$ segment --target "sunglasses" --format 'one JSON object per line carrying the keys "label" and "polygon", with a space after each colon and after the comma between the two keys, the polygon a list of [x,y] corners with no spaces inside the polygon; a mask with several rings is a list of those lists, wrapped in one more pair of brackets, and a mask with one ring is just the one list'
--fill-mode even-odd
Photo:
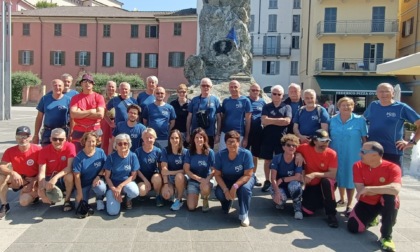
{"label": "sunglasses", "polygon": [[118,142],[118,144],[117,145],[121,147],[124,146],[128,146],[128,142]]}
{"label": "sunglasses", "polygon": [[25,139],[29,138],[29,135],[16,135],[16,138],[19,139]]}
{"label": "sunglasses", "polygon": [[364,155],[371,153],[377,153],[377,151],[373,150],[369,150],[361,149],[360,152],[363,156]]}
{"label": "sunglasses", "polygon": [[164,93],[162,92],[158,92],[154,94],[158,95],[164,95]]}
{"label": "sunglasses", "polygon": [[272,93],[273,96],[282,96],[282,94],[280,93]]}
{"label": "sunglasses", "polygon": [[57,141],[62,142],[66,139],[64,138],[60,138],[52,137],[52,141],[55,142]]}
{"label": "sunglasses", "polygon": [[289,147],[290,149],[290,147],[297,148],[297,145],[293,144],[286,143],[285,146]]}
{"label": "sunglasses", "polygon": [[256,89],[251,89],[252,92],[260,92],[260,90]]}

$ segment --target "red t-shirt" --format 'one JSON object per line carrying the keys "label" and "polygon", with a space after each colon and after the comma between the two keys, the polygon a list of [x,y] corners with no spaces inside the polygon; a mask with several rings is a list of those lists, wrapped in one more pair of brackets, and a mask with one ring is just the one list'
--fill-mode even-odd
{"label": "red t-shirt", "polygon": [[69,142],[65,142],[61,150],[56,150],[51,143],[44,147],[39,153],[39,159],[38,161],[40,165],[46,164],[46,176],[50,176],[61,171],[67,167],[67,163],[69,158],[73,158],[76,156],[76,152],[74,144]]}
{"label": "red t-shirt", "polygon": [[[401,170],[399,166],[386,160],[382,160],[382,164],[375,168],[370,168],[370,166],[365,164],[360,161],[356,162],[353,166],[353,175],[354,183],[359,183],[365,186],[381,186],[386,185],[392,183],[401,183]],[[371,195],[369,196],[361,196],[359,200],[366,203],[371,205],[375,205],[379,203],[381,199],[382,195]]]}
{"label": "red t-shirt", "polygon": [[[71,100],[70,104],[70,108],[75,107],[79,108],[83,111],[87,110],[101,108],[99,107],[105,108],[105,101],[103,96],[95,92],[89,94],[85,94],[81,93],[74,96]],[[100,123],[101,119],[81,118],[77,119],[73,119],[75,123],[74,130],[79,131],[85,132],[92,131],[100,129]]]}
{"label": "red t-shirt", "polygon": [[[301,144],[296,151],[302,154],[306,162],[304,168],[305,174],[310,174],[314,172],[328,172],[330,168],[337,169],[338,165],[337,156],[335,151],[328,147],[324,152],[320,153],[315,151],[315,147],[308,144]],[[320,178],[314,178],[308,185],[316,185],[320,183]]]}
{"label": "red t-shirt", "polygon": [[14,171],[21,175],[28,177],[34,177],[38,175],[39,168],[38,161],[39,151],[43,148],[34,144],[30,144],[30,148],[27,151],[23,152],[20,151],[17,145],[7,149],[4,153],[2,158],[2,162],[11,163]]}

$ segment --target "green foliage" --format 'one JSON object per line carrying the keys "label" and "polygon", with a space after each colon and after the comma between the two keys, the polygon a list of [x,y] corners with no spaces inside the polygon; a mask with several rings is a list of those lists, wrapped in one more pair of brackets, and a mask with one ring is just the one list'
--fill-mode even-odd
{"label": "green foliage", "polygon": [[36,8],[40,9],[41,8],[47,8],[58,7],[57,3],[50,3],[46,1],[40,1],[36,3]]}
{"label": "green foliage", "polygon": [[14,72],[11,77],[12,89],[12,105],[16,105],[21,103],[22,101],[22,91],[24,86],[33,86],[41,84],[41,80],[34,73],[30,72]]}
{"label": "green foliage", "polygon": [[404,128],[409,131],[416,131],[417,128],[416,125],[408,122],[404,122]]}
{"label": "green foliage", "polygon": [[[130,74],[118,73],[111,75],[104,73],[90,73],[93,75],[95,83],[94,90],[97,92],[101,93],[102,90],[104,90],[106,85],[107,81],[111,80],[116,82],[117,86],[122,82],[128,82],[130,85],[132,89],[137,88],[141,89],[145,88],[144,82],[141,76],[137,74]],[[78,84],[81,79],[81,76],[77,81]]]}

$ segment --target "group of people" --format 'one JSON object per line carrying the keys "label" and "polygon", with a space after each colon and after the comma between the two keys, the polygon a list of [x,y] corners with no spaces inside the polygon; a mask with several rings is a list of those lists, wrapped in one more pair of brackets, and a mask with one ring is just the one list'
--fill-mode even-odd
{"label": "group of people", "polygon": [[[390,250],[396,247],[391,240],[398,209],[398,194],[401,187],[401,172],[402,150],[413,146],[420,137],[420,116],[406,104],[393,100],[393,87],[385,82],[377,86],[378,101],[371,102],[363,117],[353,113],[354,101],[346,96],[337,101],[337,114],[331,117],[325,108],[317,104],[315,91],[310,88],[301,92],[301,86],[293,83],[288,87],[288,98],[283,101],[284,89],[280,84],[271,88],[272,102],[266,103],[261,97],[261,87],[257,84],[251,84],[248,97],[241,95],[241,85],[236,79],[229,83],[230,96],[221,103],[218,97],[211,94],[212,82],[208,77],[200,81],[200,95],[190,100],[187,96],[188,88],[183,83],[176,88],[178,97],[168,105],[165,101],[165,89],[159,85],[156,76],[148,76],[146,91],[138,95],[137,99],[130,97],[130,83],[119,83],[118,92],[115,82],[108,81],[105,96],[93,92],[94,78],[89,74],[84,74],[80,82],[82,89],[80,94],[70,88],[73,79],[66,73],[62,79],[52,80],[52,91],[43,97],[37,107],[38,112],[33,136],[29,127],[21,126],[16,131],[17,146],[7,149],[0,164],[0,217],[4,217],[10,209],[6,196],[8,187],[20,191],[20,205],[26,206],[40,199],[49,205],[59,202],[61,191],[65,191],[63,210],[70,211],[75,207],[70,200],[75,186],[75,205],[87,202],[92,191],[95,195],[97,210],[106,210],[109,215],[119,215],[122,205],[127,209],[133,208],[132,200],[137,197],[145,198],[153,189],[157,207],[164,206],[165,201],[171,201],[171,210],[177,211],[183,206],[185,194],[187,208],[192,211],[196,209],[201,195],[203,212],[209,211],[209,197],[216,182],[215,195],[224,210],[228,214],[234,200],[238,198],[241,226],[250,226],[249,215],[253,186],[262,186],[262,192],[270,192],[276,208],[283,209],[287,200],[292,199],[295,220],[314,215],[317,209],[324,207],[329,227],[338,228],[337,204],[346,205],[347,227],[352,232],[362,232],[380,213],[382,217],[381,240],[382,248]],[[418,127],[414,137],[408,142],[402,139],[404,121],[415,123]],[[263,159],[265,180],[263,185],[255,176],[259,157]],[[339,202],[335,198],[335,190],[338,184],[340,195]],[[353,207],[355,189],[358,202]],[[219,144],[219,152],[213,151],[215,144]]]}

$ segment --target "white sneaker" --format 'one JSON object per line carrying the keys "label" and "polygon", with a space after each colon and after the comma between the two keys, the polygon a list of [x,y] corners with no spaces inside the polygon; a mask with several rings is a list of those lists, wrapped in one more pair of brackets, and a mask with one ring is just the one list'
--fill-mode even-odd
{"label": "white sneaker", "polygon": [[96,202],[97,206],[97,210],[100,211],[104,210],[105,209],[105,205],[103,201],[104,200],[97,200]]}
{"label": "white sneaker", "polygon": [[246,217],[245,219],[241,221],[241,226],[246,227],[247,227],[251,224],[250,223],[249,217]]}
{"label": "white sneaker", "polygon": [[303,215],[302,212],[298,211],[296,212],[295,213],[294,218],[297,220],[302,220],[303,219]]}

